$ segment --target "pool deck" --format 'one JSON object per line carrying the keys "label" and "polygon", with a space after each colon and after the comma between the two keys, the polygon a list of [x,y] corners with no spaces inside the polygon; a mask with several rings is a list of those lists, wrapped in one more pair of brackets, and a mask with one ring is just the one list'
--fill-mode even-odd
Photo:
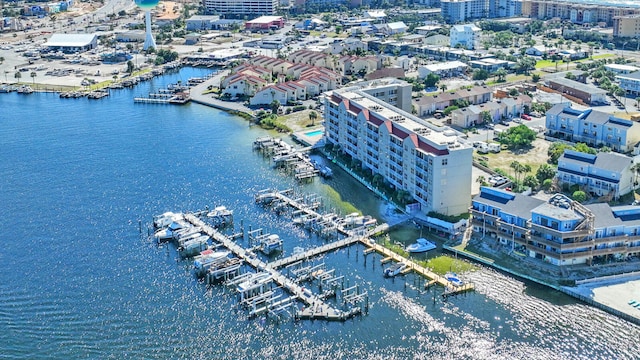
{"label": "pool deck", "polygon": [[[320,125],[315,127],[305,129],[301,131],[295,132],[291,135],[293,139],[307,146],[315,146],[323,137],[324,130],[324,126]],[[308,133],[313,133],[317,131],[322,131],[321,134],[309,136]]]}

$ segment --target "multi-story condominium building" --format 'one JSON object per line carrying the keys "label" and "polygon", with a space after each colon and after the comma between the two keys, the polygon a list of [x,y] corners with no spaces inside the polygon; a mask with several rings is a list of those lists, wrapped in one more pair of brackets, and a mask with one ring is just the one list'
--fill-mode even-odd
{"label": "multi-story condominium building", "polygon": [[488,14],[489,18],[493,18],[514,17],[519,16],[522,12],[522,0],[489,0],[488,7],[489,5],[489,10]]}
{"label": "multi-story condominium building", "polygon": [[640,140],[640,124],[636,122],[615,117],[613,115],[591,109],[581,110],[573,109],[569,104],[565,103],[556,105],[549,110],[546,115],[546,121],[547,135],[572,142],[583,142],[590,146],[606,146],[617,152],[629,152],[633,150],[633,146]]}
{"label": "multi-story condominium building", "polygon": [[274,15],[276,12],[279,4],[279,0],[203,0],[203,5],[207,13],[234,16],[246,16],[253,18],[264,15]]}
{"label": "multi-story condominium building", "polygon": [[497,240],[513,253],[537,259],[555,265],[593,264],[610,258],[621,259],[640,254],[640,206],[627,206],[611,207],[605,203],[594,204],[585,206],[560,194],[556,194],[548,201],[489,187],[481,187],[481,193],[473,198],[470,210],[472,217],[471,223],[475,232]]}
{"label": "multi-story condominium building", "polygon": [[634,15],[622,16],[618,16],[613,18],[613,37],[636,37],[640,36],[640,14],[636,14]]}
{"label": "multi-story condominium building", "polygon": [[528,17],[540,19],[547,19],[558,18],[580,24],[585,23],[593,23],[604,22],[609,26],[613,25],[615,17],[640,14],[640,3],[636,3],[628,1],[614,1],[610,0],[605,2],[598,0],[522,0],[522,15]]}
{"label": "multi-story condominium building", "polygon": [[558,160],[558,170],[556,176],[560,184],[569,186],[578,185],[583,189],[595,196],[605,196],[615,199],[630,192],[634,189],[634,178],[637,177],[633,168],[634,162],[632,158],[622,154],[601,152],[595,155],[570,150],[566,150]]}
{"label": "multi-story condominium building", "polygon": [[480,40],[480,36],[482,31],[480,28],[473,24],[466,24],[462,25],[455,25],[451,27],[450,32],[450,47],[456,47],[456,45],[461,44],[465,48],[470,50],[476,48],[476,43]]}
{"label": "multi-story condominium building", "polygon": [[449,23],[458,23],[468,21],[474,19],[479,19],[488,17],[489,11],[489,0],[441,0],[441,5],[440,3],[442,17]]}
{"label": "multi-story condominium building", "polygon": [[408,92],[410,105],[410,84],[396,79],[383,79],[356,86],[325,93],[324,105],[325,133],[326,140],[354,159],[359,160],[363,168],[380,175],[395,189],[407,191],[420,206],[420,211],[425,214],[434,211],[444,214],[459,214],[466,211],[470,200],[471,183],[472,153],[473,149],[468,145],[460,143],[457,139],[457,133],[448,127],[438,127],[422,120],[382,100],[400,97],[400,92]]}
{"label": "multi-story condominium building", "polygon": [[640,70],[629,74],[617,75],[615,80],[618,80],[621,88],[625,90],[628,96],[636,97],[640,95]]}

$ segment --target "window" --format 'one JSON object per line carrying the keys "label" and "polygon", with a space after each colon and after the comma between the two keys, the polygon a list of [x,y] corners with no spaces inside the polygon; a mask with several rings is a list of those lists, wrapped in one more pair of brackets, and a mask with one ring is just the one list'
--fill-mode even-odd
{"label": "window", "polygon": [[442,165],[444,166],[448,165],[448,159],[444,158],[446,159],[442,159]]}

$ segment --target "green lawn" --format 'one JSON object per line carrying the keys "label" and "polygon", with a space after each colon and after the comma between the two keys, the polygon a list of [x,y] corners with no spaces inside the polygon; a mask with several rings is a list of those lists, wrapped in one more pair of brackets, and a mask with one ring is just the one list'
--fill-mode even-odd
{"label": "green lawn", "polygon": [[535,68],[537,69],[555,66],[555,62],[551,60],[538,60],[536,63]]}

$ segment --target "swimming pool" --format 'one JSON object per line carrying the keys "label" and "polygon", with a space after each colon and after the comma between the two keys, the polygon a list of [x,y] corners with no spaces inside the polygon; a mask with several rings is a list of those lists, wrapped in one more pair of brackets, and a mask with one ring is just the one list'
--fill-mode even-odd
{"label": "swimming pool", "polygon": [[324,132],[324,130],[320,129],[321,130],[316,130],[308,132],[305,133],[306,136],[312,137],[322,135]]}

